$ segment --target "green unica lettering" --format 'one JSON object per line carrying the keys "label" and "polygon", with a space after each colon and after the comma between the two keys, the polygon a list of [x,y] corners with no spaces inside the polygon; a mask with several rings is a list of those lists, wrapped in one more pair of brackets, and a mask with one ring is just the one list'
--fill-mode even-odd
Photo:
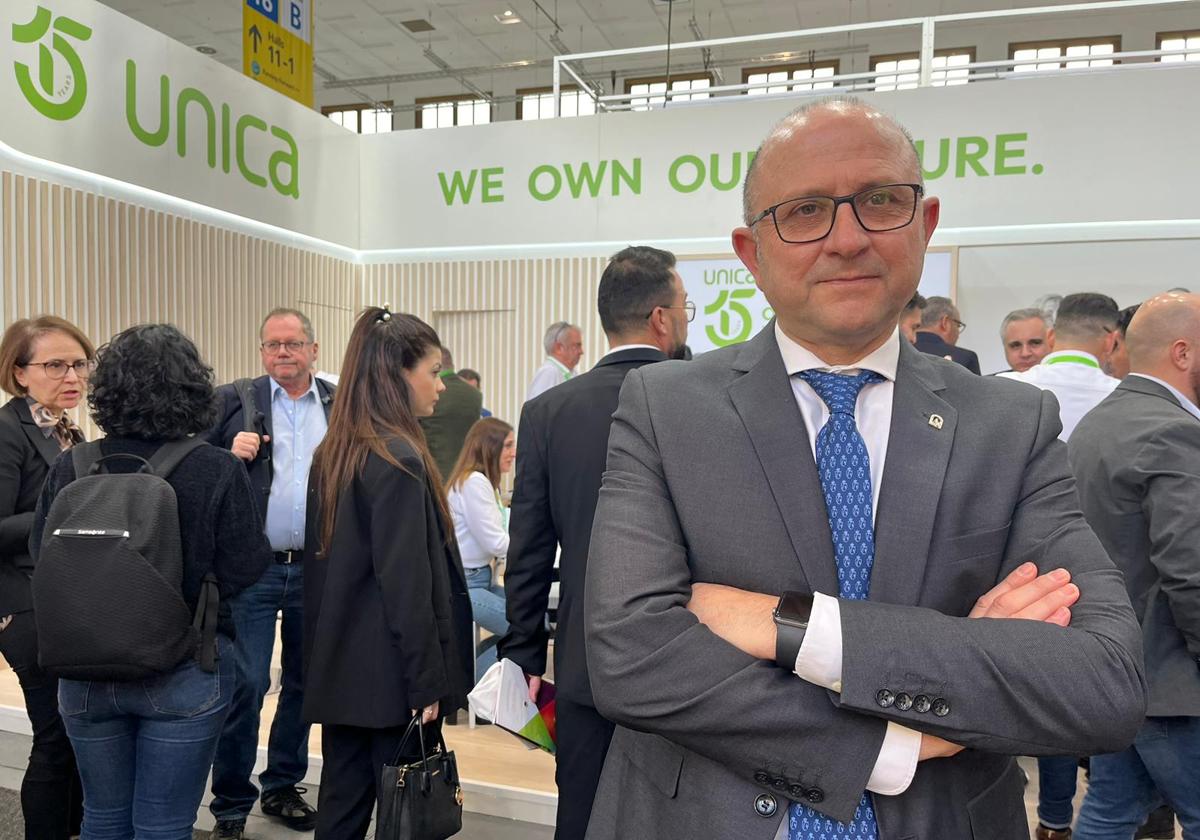
{"label": "green unica lettering", "polygon": [[170,82],[166,75],[160,76],[159,91],[159,124],[157,130],[148,131],[141,126],[137,113],[137,67],[135,62],[131,59],[126,61],[126,86],[125,109],[128,126],[135,137],[144,144],[151,146],[161,146],[167,141],[170,129]]}
{"label": "green unica lettering", "polygon": [[238,168],[243,177],[252,184],[262,187],[267,187],[267,178],[251,170],[245,161],[246,135],[247,129],[252,128],[265,133],[268,128],[267,123],[259,118],[249,115],[244,115],[238,119],[236,126],[236,155]]}
{"label": "green unica lettering", "polygon": [[[272,136],[286,143],[288,147],[286,151],[278,150],[271,155],[268,166],[271,183],[277,192],[283,195],[299,199],[299,158],[298,149],[293,137],[286,130],[274,125],[271,129]],[[279,170],[285,166],[288,170],[289,180],[285,181],[280,177]]]}
{"label": "green unica lettering", "polygon": [[[12,24],[12,41],[21,44],[34,44],[54,29],[50,42],[54,52],[44,43],[38,44],[38,79],[35,84],[29,65],[14,61],[14,69],[19,88],[28,102],[45,117],[60,121],[70,120],[81,112],[87,98],[87,79],[81,58],[65,35],[82,42],[90,39],[92,32],[90,28],[70,18],[61,16],[55,19],[49,9],[39,6],[32,21],[26,24]],[[68,67],[68,73],[60,85],[56,81],[54,51],[62,56]],[[55,101],[64,96],[63,101]]]}

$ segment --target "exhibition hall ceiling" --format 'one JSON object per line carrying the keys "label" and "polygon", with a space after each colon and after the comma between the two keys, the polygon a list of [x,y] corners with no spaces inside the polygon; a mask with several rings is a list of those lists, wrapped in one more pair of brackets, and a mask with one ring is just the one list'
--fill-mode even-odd
{"label": "exhibition hall ceiling", "polygon": [[[331,82],[417,74],[446,75],[448,69],[496,67],[515,62],[542,62],[556,54],[662,44],[667,41],[668,7],[666,0],[409,0],[316,0],[316,37],[317,89]],[[765,0],[675,0],[671,32],[674,41],[717,38],[919,16],[1060,4],[1063,0],[797,0],[788,3]],[[103,0],[107,5],[189,46],[213,48],[213,59],[241,70],[242,4],[239,0]],[[521,19],[516,23],[501,23],[507,15]]]}

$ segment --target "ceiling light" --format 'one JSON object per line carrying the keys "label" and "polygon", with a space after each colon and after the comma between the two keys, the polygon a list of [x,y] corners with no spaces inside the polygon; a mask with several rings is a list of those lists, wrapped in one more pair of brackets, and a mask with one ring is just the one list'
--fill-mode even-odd
{"label": "ceiling light", "polygon": [[208,45],[198,45],[195,49],[202,54],[211,56],[216,54],[217,52],[216,48]]}
{"label": "ceiling light", "polygon": [[511,9],[506,9],[503,13],[494,15],[494,19],[499,23],[503,25],[508,25],[521,23],[522,19]]}

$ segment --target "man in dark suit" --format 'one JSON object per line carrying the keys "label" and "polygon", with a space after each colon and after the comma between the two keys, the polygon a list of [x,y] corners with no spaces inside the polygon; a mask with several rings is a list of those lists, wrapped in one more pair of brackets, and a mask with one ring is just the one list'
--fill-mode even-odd
{"label": "man in dark suit", "polygon": [[589,840],[631,837],[856,840],[1029,840],[1017,754],[1084,754],[1125,748],[1136,732],[1145,708],[1138,626],[1118,572],[1079,512],[1052,395],[919,353],[898,335],[898,316],[918,285],[927,244],[939,218],[939,200],[925,195],[913,140],[897,123],[860,101],[842,97],[814,102],[785,117],[763,141],[744,184],[744,224],[733,231],[733,245],[777,316],[750,342],[708,353],[688,365],[666,363],[632,371],[623,383],[592,533],[585,592],[587,659],[597,710],[617,723],[593,810]]}
{"label": "man in dark suit", "polygon": [[694,306],[687,299],[671,253],[644,246],[633,246],[616,253],[602,275],[598,295],[599,315],[611,349],[591,371],[571,379],[526,403],[521,416],[505,590],[510,631],[499,643],[499,655],[516,661],[530,678],[531,695],[535,696],[546,668],[548,638],[545,620],[557,549],[561,546],[561,581],[555,654],[557,725],[556,779],[559,794],[555,840],[582,840],[613,726],[595,711],[587,675],[582,610],[583,584],[594,509],[605,463],[610,422],[623,379],[631,370],[681,354]]}
{"label": "man in dark suit", "polygon": [[933,296],[926,299],[926,304],[922,311],[920,325],[916,330],[916,340],[913,345],[922,352],[951,360],[965,367],[977,375],[981,372],[977,354],[973,351],[957,346],[958,340],[966,325],[961,319],[958,309],[950,299],[942,296]]}
{"label": "man in dark suit", "polygon": [[460,453],[468,431],[481,418],[482,392],[456,374],[451,350],[442,346],[442,368],[440,374],[445,388],[439,399],[432,416],[419,418],[431,453],[444,481],[448,479]]}
{"label": "man in dark suit", "polygon": [[1142,628],[1149,697],[1148,716],[1133,745],[1120,753],[1093,756],[1089,787],[1074,831],[1077,840],[1131,837],[1146,815],[1164,801],[1175,809],[1186,837],[1200,836],[1200,519],[1197,515],[1200,481],[1200,295],[1167,292],[1141,305],[1126,332],[1131,372],[1109,396],[1081,420],[1067,445],[1083,511],[1121,572]]}
{"label": "man in dark suit", "polygon": [[[237,840],[243,834],[246,818],[260,794],[251,779],[257,752],[261,707],[271,682],[270,671],[278,614],[282,611],[282,687],[271,729],[266,769],[260,775],[262,810],[293,829],[307,831],[314,827],[316,812],[296,788],[307,772],[309,727],[302,720],[303,552],[308,473],[314,451],[325,435],[335,387],[312,374],[319,350],[312,324],[304,314],[294,309],[277,309],[268,314],[260,328],[261,358],[267,374],[249,382],[233,383],[217,388],[221,406],[218,423],[208,435],[209,443],[229,449],[245,462],[275,561],[258,581],[230,601],[237,630],[238,685],[214,760],[211,809],[217,822],[212,834],[213,840]],[[239,385],[249,384],[255,416],[246,421]]]}

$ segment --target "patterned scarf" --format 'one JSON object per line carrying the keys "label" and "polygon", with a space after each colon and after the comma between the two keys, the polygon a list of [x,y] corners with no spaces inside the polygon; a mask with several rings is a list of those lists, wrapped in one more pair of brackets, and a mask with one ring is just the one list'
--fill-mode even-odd
{"label": "patterned scarf", "polygon": [[32,417],[35,423],[49,439],[50,435],[56,439],[61,451],[65,451],[77,443],[83,442],[84,438],[81,431],[64,411],[58,418],[48,409],[39,403],[30,399],[29,403]]}

